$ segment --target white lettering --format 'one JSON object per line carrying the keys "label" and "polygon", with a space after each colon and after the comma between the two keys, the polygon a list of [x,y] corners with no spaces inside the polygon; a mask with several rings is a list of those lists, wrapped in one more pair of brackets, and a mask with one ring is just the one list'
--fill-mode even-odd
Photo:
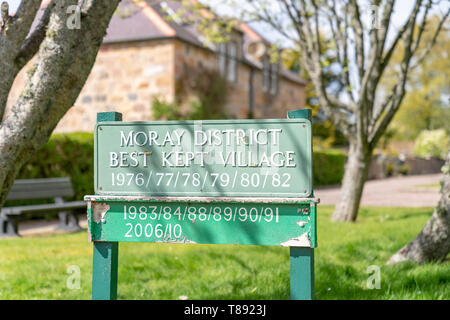
{"label": "white lettering", "polygon": [[[148,141],[148,137],[145,132],[141,131],[139,132],[137,132],[134,137],[134,143],[139,146],[141,146],[146,145]],[[139,136],[143,136],[143,141],[142,139],[138,139]],[[138,141],[141,140],[141,142]]]}
{"label": "white lettering", "polygon": [[117,167],[119,164],[118,160],[118,156],[116,152],[110,152],[110,167]]}
{"label": "white lettering", "polygon": [[134,131],[130,131],[128,134],[128,137],[126,138],[123,131],[121,131],[121,142],[120,146],[122,147],[127,146],[133,146],[132,138]]}

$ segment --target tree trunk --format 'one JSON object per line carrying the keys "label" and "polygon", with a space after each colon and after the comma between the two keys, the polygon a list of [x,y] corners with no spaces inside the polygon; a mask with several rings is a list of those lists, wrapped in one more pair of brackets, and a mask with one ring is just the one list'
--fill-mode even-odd
{"label": "tree trunk", "polygon": [[441,197],[432,215],[420,233],[410,243],[406,245],[390,258],[387,264],[393,264],[407,260],[419,263],[444,260],[450,251],[450,151],[447,156],[446,163],[443,168],[444,174],[444,178],[441,183]]}
{"label": "tree trunk", "polygon": [[341,189],[340,200],[336,207],[331,219],[334,221],[341,221],[352,222],[356,221],[364,184],[367,179],[371,158],[371,152],[366,149],[362,146],[356,143],[351,143],[346,164],[344,176]]}
{"label": "tree trunk", "polygon": [[67,7],[78,4],[78,0],[58,0],[58,4],[51,12],[47,28],[47,35],[39,47],[38,55],[23,91],[21,95],[6,118],[0,124],[0,209],[3,204],[18,172],[22,165],[46,142],[59,121],[76,100],[92,68],[110,20],[120,0],[99,0],[83,1],[81,8],[81,23],[79,29],[71,29],[67,27]]}

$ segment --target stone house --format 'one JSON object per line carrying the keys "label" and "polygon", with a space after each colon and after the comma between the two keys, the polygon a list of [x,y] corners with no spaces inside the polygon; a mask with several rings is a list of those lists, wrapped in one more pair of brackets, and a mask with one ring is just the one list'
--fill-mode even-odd
{"label": "stone house", "polygon": [[[267,53],[270,43],[246,24],[234,29],[228,42],[217,45],[206,45],[202,35],[191,26],[175,19],[165,19],[166,14],[173,14],[182,5],[178,2],[168,1],[141,1],[123,0],[111,22],[91,73],[75,104],[60,121],[55,132],[92,131],[96,120],[96,112],[117,111],[123,114],[124,121],[147,121],[153,119],[152,104],[155,100],[179,104],[181,112],[188,113],[190,102],[199,90],[226,90],[208,98],[212,108],[219,107],[230,119],[261,118],[285,118],[287,110],[297,109],[305,106],[305,90],[306,82],[277,63],[271,63]],[[26,70],[23,70],[17,79],[9,98],[9,105],[17,98],[26,80]],[[222,86],[212,86],[218,79],[222,79]]]}

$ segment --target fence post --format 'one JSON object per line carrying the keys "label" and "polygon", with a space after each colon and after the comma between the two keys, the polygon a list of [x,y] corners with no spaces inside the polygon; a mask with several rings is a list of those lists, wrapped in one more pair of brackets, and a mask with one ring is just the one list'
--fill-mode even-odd
{"label": "fence post", "polygon": [[314,297],[314,249],[310,248],[296,247],[290,247],[290,294],[291,300],[312,300]]}
{"label": "fence post", "polygon": [[[290,294],[291,300],[312,300],[314,297],[314,248],[296,247],[290,247]],[[312,120],[312,116],[311,109],[301,109],[299,110],[288,111],[287,117],[291,119],[299,118]],[[310,196],[313,197],[313,192]]]}
{"label": "fence post", "polygon": [[[93,241],[93,262],[92,285],[92,300],[113,300],[117,299],[118,264],[118,242],[103,242]],[[117,112],[103,112],[101,113],[97,113],[97,123],[109,121],[122,121],[122,114]]]}
{"label": "fence post", "polygon": [[118,242],[102,242],[94,241],[93,252],[93,262],[92,295],[92,300],[117,300],[117,282],[118,260]]}

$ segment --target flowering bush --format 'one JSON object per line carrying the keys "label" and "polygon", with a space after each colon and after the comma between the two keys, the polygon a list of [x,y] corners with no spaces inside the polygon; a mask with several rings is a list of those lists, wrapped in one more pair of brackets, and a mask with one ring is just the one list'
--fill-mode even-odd
{"label": "flowering bush", "polygon": [[449,137],[444,129],[440,129],[436,130],[425,130],[420,133],[416,140],[414,147],[414,154],[419,157],[425,158],[434,157],[444,159],[448,151],[449,147]]}

